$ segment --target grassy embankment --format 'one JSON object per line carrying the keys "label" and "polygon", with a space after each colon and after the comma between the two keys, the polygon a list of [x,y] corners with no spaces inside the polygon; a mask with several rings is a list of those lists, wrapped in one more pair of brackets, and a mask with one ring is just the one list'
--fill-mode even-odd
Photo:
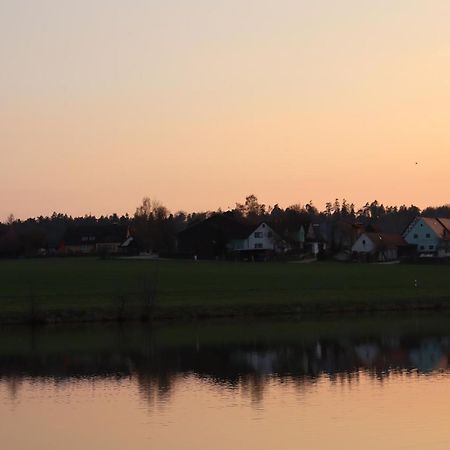
{"label": "grassy embankment", "polygon": [[84,354],[101,354],[116,353],[151,354],[149,348],[162,350],[206,347],[218,347],[254,345],[263,345],[268,346],[300,344],[309,345],[321,340],[362,341],[389,336],[416,338],[435,336],[448,336],[450,321],[449,314],[424,314],[419,316],[412,314],[407,315],[387,317],[377,315],[360,317],[359,321],[347,316],[338,317],[312,318],[299,321],[287,319],[261,320],[250,323],[246,320],[220,320],[180,323],[160,323],[153,326],[149,326],[132,323],[118,325],[114,323],[102,324],[59,324],[38,329],[27,327],[7,326],[0,328],[0,357],[22,357],[37,356],[43,359],[58,355],[65,358],[69,355]]}
{"label": "grassy embankment", "polygon": [[[194,317],[275,315],[280,314],[299,315],[309,313],[436,309],[450,309],[450,265],[370,265],[327,263],[300,264],[272,263],[267,264],[177,261],[100,260],[95,259],[39,259],[35,260],[0,260],[0,322],[25,322],[31,320],[107,320],[146,317],[184,319]],[[419,287],[413,286],[416,279]]]}

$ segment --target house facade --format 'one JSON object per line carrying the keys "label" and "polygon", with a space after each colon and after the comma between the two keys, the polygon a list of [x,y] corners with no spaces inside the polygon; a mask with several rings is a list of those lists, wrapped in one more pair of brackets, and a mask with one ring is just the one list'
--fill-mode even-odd
{"label": "house facade", "polygon": [[438,257],[450,257],[450,219],[442,218],[419,217],[419,216],[411,222],[403,234],[405,241],[416,247],[416,254],[424,256],[426,255]]}
{"label": "house facade", "polygon": [[192,225],[177,234],[177,251],[182,255],[191,257],[208,259],[217,258],[235,257],[263,259],[267,259],[270,254],[283,254],[291,248],[287,238],[282,238],[280,233],[276,232],[267,222],[263,222],[256,226],[246,224],[226,214],[215,214],[210,217]]}
{"label": "house facade", "polygon": [[394,261],[399,258],[402,250],[408,247],[408,245],[401,235],[380,233],[364,232],[359,237],[352,246],[352,253],[361,258],[381,262]]}
{"label": "house facade", "polygon": [[254,229],[249,235],[244,238],[231,240],[228,247],[231,252],[259,252],[263,251],[277,253],[283,253],[290,249],[290,245],[276,232],[265,222],[263,222]]}

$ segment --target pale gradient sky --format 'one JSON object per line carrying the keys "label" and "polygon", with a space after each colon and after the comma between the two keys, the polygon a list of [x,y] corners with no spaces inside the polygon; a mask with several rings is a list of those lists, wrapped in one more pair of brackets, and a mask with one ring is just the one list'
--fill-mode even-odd
{"label": "pale gradient sky", "polygon": [[312,201],[319,207],[338,196],[360,204],[374,199],[391,204],[437,205],[450,202],[449,187],[450,149],[450,2],[446,0],[345,0],[333,1],[165,0],[76,0],[0,0],[0,221],[10,213],[23,217],[62,211],[72,214],[132,213],[145,194],[160,200],[173,211],[226,208],[253,192],[263,203],[287,205]]}

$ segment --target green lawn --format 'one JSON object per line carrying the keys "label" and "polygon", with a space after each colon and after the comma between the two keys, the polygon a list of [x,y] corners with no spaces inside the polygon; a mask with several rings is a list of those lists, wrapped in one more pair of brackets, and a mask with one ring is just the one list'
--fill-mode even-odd
{"label": "green lawn", "polygon": [[[42,313],[88,311],[115,313],[121,300],[127,311],[137,310],[142,304],[145,291],[142,287],[145,278],[156,284],[158,294],[155,309],[161,316],[182,315],[185,311],[190,315],[224,313],[263,313],[315,311],[319,312],[325,309],[380,309],[394,307],[421,307],[433,304],[450,307],[450,265],[389,265],[322,263],[303,264],[283,263],[241,263],[178,261],[104,260],[86,258],[60,259],[0,260],[0,319],[9,315],[28,315],[33,307]],[[414,280],[418,281],[418,288],[414,287]]]}

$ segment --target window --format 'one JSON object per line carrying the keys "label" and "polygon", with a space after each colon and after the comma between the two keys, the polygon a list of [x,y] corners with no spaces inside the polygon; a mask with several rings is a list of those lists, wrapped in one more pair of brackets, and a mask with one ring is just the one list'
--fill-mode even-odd
{"label": "window", "polygon": [[262,243],[255,243],[254,246],[255,249],[262,249],[263,247]]}
{"label": "window", "polygon": [[423,246],[422,244],[420,247],[421,250],[424,250],[425,248],[424,244]]}
{"label": "window", "polygon": [[429,245],[429,250],[434,250],[434,245]]}
{"label": "window", "polygon": [[254,235],[255,238],[262,238],[262,232],[255,232]]}
{"label": "window", "polygon": [[413,237],[414,239],[418,239],[418,234],[414,234]]}
{"label": "window", "polygon": [[426,236],[426,238],[430,238],[431,237],[430,233],[427,233]]}
{"label": "window", "polygon": [[362,240],[362,244],[365,245],[366,245],[366,240],[364,240],[366,239]]}

